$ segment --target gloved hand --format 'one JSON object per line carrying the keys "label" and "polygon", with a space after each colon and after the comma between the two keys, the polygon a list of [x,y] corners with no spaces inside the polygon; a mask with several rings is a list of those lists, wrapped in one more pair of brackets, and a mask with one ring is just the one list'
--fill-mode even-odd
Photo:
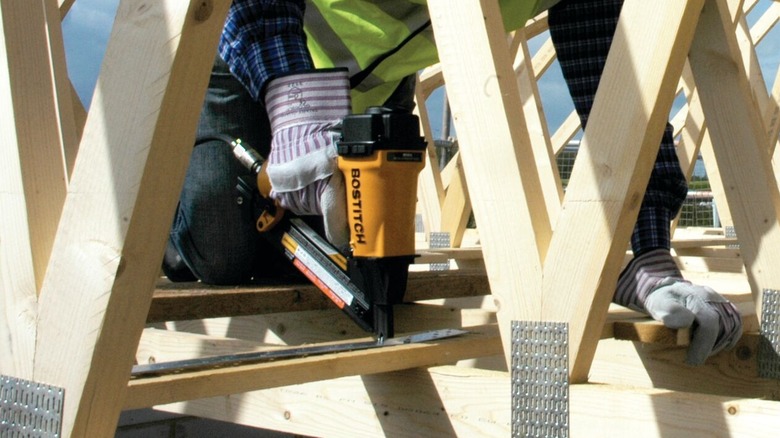
{"label": "gloved hand", "polygon": [[665,326],[676,329],[692,327],[692,336],[686,360],[690,365],[700,365],[710,356],[724,349],[732,348],[740,338],[742,333],[742,323],[740,314],[734,305],[709,287],[692,284],[684,280],[668,250],[658,249],[646,253],[632,260],[620,276],[614,302],[648,314],[656,320],[663,322]]}
{"label": "gloved hand", "polygon": [[665,326],[676,329],[694,326],[687,354],[687,362],[692,365],[702,364],[709,355],[713,355],[724,349],[733,348],[741,337],[742,331],[741,317],[734,305],[707,286],[696,285],[683,281],[674,281],[670,284],[659,286],[649,294],[645,302],[645,307],[650,315],[656,320],[663,322]]}
{"label": "gloved hand", "polygon": [[337,166],[337,156],[334,129],[351,110],[347,69],[313,71],[278,77],[268,82],[264,97],[272,132],[271,150],[268,159],[267,172],[272,188],[270,195],[284,208],[300,215],[323,215],[327,239],[340,250],[349,244],[349,233],[346,216],[346,193],[343,176]]}

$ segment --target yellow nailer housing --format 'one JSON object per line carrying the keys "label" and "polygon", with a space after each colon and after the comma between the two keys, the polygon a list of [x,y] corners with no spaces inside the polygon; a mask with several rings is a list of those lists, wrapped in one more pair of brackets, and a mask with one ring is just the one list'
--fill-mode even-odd
{"label": "yellow nailer housing", "polygon": [[347,207],[353,257],[382,257],[413,256],[415,252],[415,219],[418,173],[424,168],[426,143],[419,133],[419,118],[411,113],[392,112],[386,108],[372,107],[364,114],[347,116],[343,122],[341,139],[338,143],[339,166],[345,178]]}

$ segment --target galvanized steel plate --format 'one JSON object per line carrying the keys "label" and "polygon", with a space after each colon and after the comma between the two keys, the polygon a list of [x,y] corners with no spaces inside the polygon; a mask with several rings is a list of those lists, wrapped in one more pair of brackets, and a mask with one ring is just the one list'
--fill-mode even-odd
{"label": "galvanized steel plate", "polygon": [[0,437],[7,438],[48,437],[59,437],[61,433],[61,425],[64,395],[64,389],[40,383],[17,378],[0,375]]}
{"label": "galvanized steel plate", "polygon": [[761,321],[761,338],[758,351],[758,373],[760,377],[765,378],[780,380],[780,290],[765,289],[763,292]]}
{"label": "galvanized steel plate", "polygon": [[[431,232],[429,235],[429,249],[444,248],[451,248],[450,232]],[[450,269],[450,265],[449,261],[442,263],[432,263],[428,266],[430,271],[446,271]]]}
{"label": "galvanized steel plate", "polygon": [[512,321],[512,437],[569,437],[568,323]]}

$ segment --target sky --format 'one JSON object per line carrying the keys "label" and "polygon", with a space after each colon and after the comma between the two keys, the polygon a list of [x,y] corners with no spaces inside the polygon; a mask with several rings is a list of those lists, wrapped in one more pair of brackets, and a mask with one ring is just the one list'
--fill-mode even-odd
{"label": "sky", "polygon": [[[77,0],[63,22],[63,30],[69,74],[76,90],[85,106],[89,105],[98,75],[119,0]],[[552,133],[561,124],[573,109],[569,95],[558,66],[555,62],[538,83],[546,117]],[[757,51],[768,88],[771,89],[780,60],[780,25],[777,25],[757,48]],[[442,132],[441,113],[443,97],[440,91],[431,96],[428,103],[434,137],[439,138]],[[757,5],[748,17],[748,22],[752,24],[771,4],[773,0],[759,0]],[[528,42],[532,52],[536,50],[543,41],[544,35]],[[679,99],[672,111],[683,103]]]}

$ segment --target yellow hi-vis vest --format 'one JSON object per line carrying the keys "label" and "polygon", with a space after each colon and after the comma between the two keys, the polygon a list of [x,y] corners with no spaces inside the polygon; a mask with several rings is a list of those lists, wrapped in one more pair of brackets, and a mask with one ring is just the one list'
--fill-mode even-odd
{"label": "yellow hi-vis vest", "polygon": [[[369,106],[383,104],[396,88],[403,78],[439,61],[430,21],[426,0],[307,0],[304,22],[308,45],[317,68],[344,67],[349,68],[352,91],[352,105],[354,113],[361,113]],[[531,17],[554,4],[558,0],[499,0],[505,29],[509,31],[522,27]]]}

